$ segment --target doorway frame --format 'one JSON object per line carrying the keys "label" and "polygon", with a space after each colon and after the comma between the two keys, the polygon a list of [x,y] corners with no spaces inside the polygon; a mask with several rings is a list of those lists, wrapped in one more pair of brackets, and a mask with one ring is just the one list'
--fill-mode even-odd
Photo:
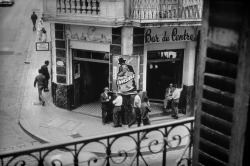
{"label": "doorway frame", "polygon": [[[177,84],[183,84],[183,72],[184,62],[185,50],[183,47],[182,49],[178,48],[179,49],[165,49],[153,50],[147,51],[147,55],[146,72],[146,91],[148,91],[148,64],[156,62],[161,62],[159,63],[164,62],[162,63],[167,62],[175,61],[179,61],[183,62],[181,64],[181,69],[178,69],[181,71],[179,71],[181,76],[178,78],[178,82],[175,84],[179,85]],[[180,52],[181,54],[179,58],[175,58],[161,59],[161,58],[153,60],[149,60],[148,57],[148,53],[151,52],[163,52],[165,51],[169,51]],[[155,102],[162,102],[163,100],[159,98],[157,99],[150,99],[150,101]]]}
{"label": "doorway frame", "polygon": [[[111,56],[109,52],[99,51],[88,50],[80,49],[71,49],[71,61],[72,63],[71,68],[72,72],[71,72],[72,74],[71,79],[72,79],[74,98],[74,108],[76,108],[80,105],[76,106],[75,105],[76,101],[75,97],[76,93],[75,84],[75,78],[74,67],[76,63],[83,62],[90,62],[99,63],[108,64],[108,68],[109,74],[110,72],[110,60]],[[93,59],[89,58],[85,58],[75,57],[75,51],[73,50],[80,50],[90,52],[92,53],[93,52],[107,54],[108,54],[109,59],[107,60]],[[110,74],[108,76],[108,80],[110,80]]]}

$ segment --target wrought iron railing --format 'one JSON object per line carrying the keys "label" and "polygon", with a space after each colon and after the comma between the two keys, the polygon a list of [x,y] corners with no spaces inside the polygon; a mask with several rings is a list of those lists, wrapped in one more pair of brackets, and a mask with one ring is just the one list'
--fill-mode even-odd
{"label": "wrought iron railing", "polygon": [[[164,165],[162,166],[169,165],[191,165],[193,144],[192,143],[193,137],[194,117],[190,117],[188,118],[182,119],[171,122],[164,123],[141,127],[133,129],[105,135],[82,139],[78,139],[67,143],[49,144],[35,148],[10,152],[1,153],[0,156],[1,166],[23,165],[37,165],[41,166],[54,165],[104,165],[108,166],[113,165]],[[144,138],[148,136],[148,140]]]}
{"label": "wrought iron railing", "polygon": [[57,8],[57,13],[61,13],[74,14],[76,13],[81,14],[87,14],[98,15],[100,12],[100,1],[98,0],[57,0],[57,4],[56,2]]}
{"label": "wrought iron railing", "polygon": [[132,0],[131,3],[131,19],[136,20],[156,20],[161,19],[159,20],[165,19],[169,20],[184,19],[201,19],[202,15],[202,12],[203,0]]}

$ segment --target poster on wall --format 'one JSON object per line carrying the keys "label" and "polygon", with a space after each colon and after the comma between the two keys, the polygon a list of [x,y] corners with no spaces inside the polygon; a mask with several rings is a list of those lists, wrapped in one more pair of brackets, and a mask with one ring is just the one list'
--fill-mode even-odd
{"label": "poster on wall", "polygon": [[119,92],[120,93],[127,94],[135,92],[138,88],[139,76],[139,56],[135,55],[131,56],[127,55],[121,55],[117,56],[113,56],[113,76],[112,89]]}
{"label": "poster on wall", "polygon": [[74,79],[76,79],[80,77],[80,63],[76,64],[74,66]]}

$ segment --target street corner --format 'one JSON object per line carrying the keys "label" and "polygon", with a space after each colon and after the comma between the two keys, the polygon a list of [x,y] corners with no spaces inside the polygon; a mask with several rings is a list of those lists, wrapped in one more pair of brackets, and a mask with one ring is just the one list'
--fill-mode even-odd
{"label": "street corner", "polygon": [[23,117],[21,117],[20,119],[19,117],[19,121],[18,123],[22,130],[30,136],[41,143],[47,143],[51,142],[50,140],[38,134],[30,125],[27,120]]}
{"label": "street corner", "polygon": [[85,125],[82,121],[79,121],[65,118],[57,117],[55,118],[53,118],[48,121],[44,123],[40,124],[40,128],[41,127],[49,129],[53,129],[57,131],[62,132],[71,133],[68,135],[74,135],[71,137],[77,137],[76,135],[78,134],[79,136],[78,130]]}
{"label": "street corner", "polygon": [[39,101],[35,101],[31,103],[33,104],[31,105],[35,105],[40,106],[38,105],[42,106],[42,102],[41,101],[37,102]]}

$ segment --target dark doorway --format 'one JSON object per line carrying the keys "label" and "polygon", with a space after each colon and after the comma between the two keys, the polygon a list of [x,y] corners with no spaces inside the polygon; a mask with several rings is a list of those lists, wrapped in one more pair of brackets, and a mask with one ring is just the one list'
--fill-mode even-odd
{"label": "dark doorway", "polygon": [[81,67],[81,71],[82,75],[80,78],[80,101],[82,101],[80,104],[93,102],[99,100],[99,97],[102,92],[104,87],[108,87],[109,69],[109,65],[107,64],[94,62],[90,62],[82,61],[84,62],[80,62]]}
{"label": "dark doorway", "polygon": [[74,66],[74,95],[74,104],[75,108],[83,104],[87,104],[93,102],[99,101],[99,97],[100,95],[103,91],[104,87],[109,87],[109,62],[107,57],[107,53],[93,52],[86,51],[82,50],[74,50],[73,58]]}
{"label": "dark doorway", "polygon": [[[164,50],[162,51],[154,51],[148,52],[147,76],[147,93],[151,101],[163,100],[164,98],[166,89],[170,83],[180,85],[182,84],[182,80],[183,58],[183,50]],[[168,53],[164,53],[167,52],[174,53],[174,56],[172,56]]]}
{"label": "dark doorway", "polygon": [[249,120],[250,118],[250,98],[249,96],[248,111],[248,115],[246,127],[245,138],[244,150],[243,155],[243,161],[242,166],[249,166],[250,162],[248,158],[250,153],[250,140],[249,142],[250,138],[250,126],[249,128],[250,124]]}

